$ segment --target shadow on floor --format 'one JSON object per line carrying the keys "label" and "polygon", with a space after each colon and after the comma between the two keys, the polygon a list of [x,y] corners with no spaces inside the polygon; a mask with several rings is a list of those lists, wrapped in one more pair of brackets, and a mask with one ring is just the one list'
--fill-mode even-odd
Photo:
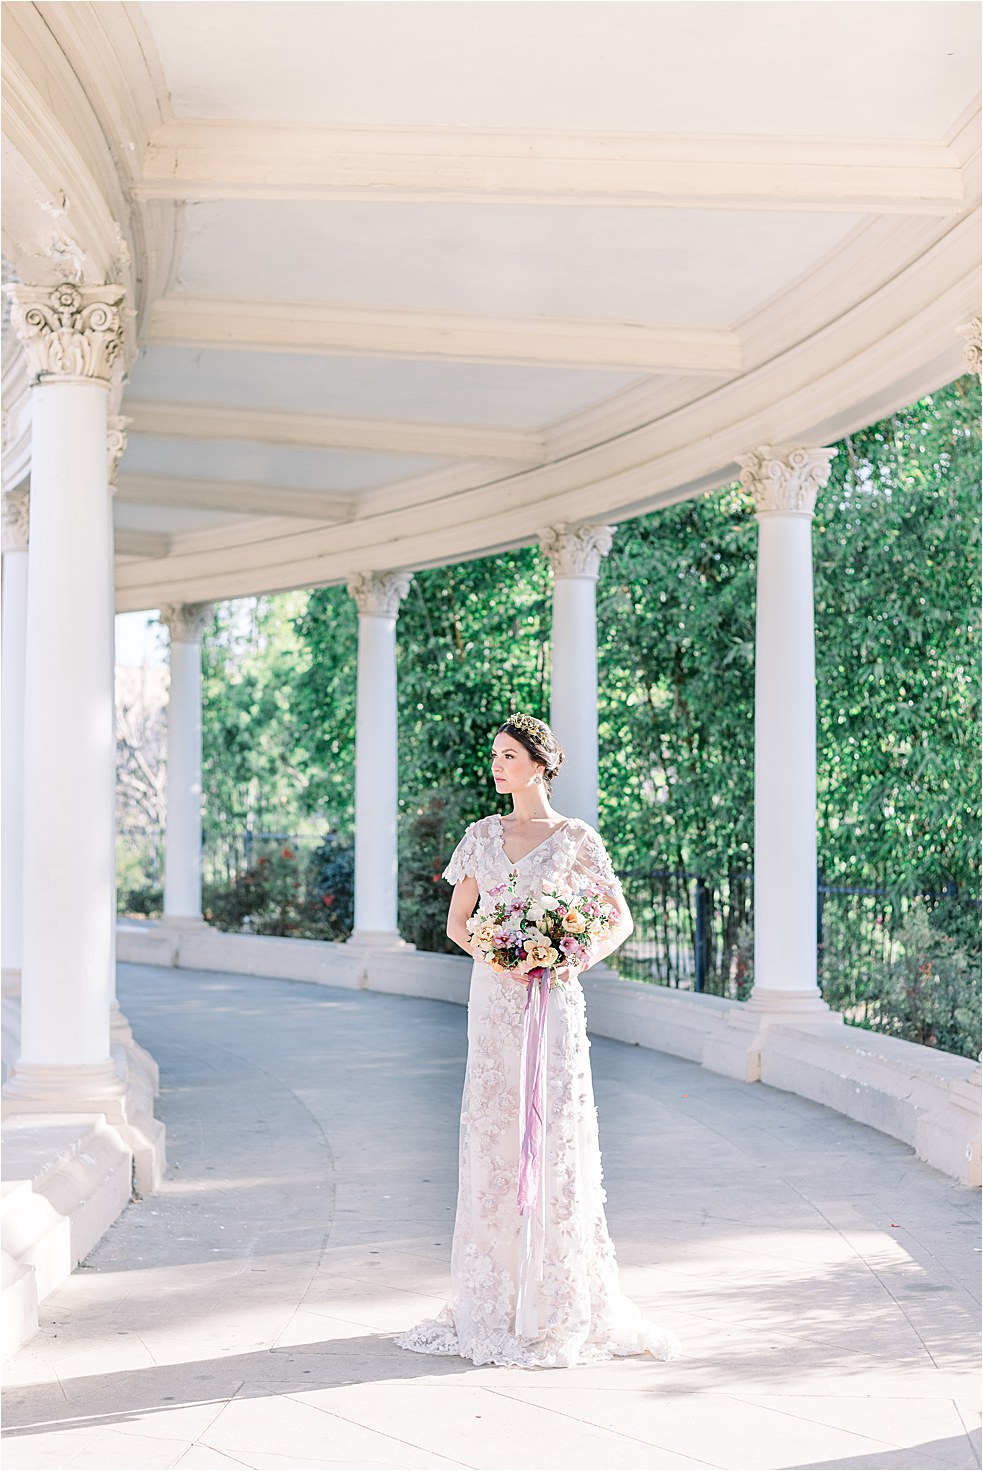
{"label": "shadow on floor", "polygon": [[[359,1383],[400,1382],[422,1377],[450,1377],[474,1371],[474,1365],[460,1358],[420,1355],[395,1347],[391,1335],[376,1334],[237,1355],[93,1375],[8,1390],[4,1396],[4,1439],[64,1430],[108,1427],[137,1422],[146,1414],[180,1410],[190,1406],[225,1403],[233,1399],[280,1396]],[[74,1402],[85,1404],[85,1414],[70,1414]]]}

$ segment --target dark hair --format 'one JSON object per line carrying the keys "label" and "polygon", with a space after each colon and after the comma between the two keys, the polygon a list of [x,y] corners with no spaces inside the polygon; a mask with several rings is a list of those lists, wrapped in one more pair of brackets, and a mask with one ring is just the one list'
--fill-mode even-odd
{"label": "dark hair", "polygon": [[508,718],[499,728],[496,734],[506,734],[523,747],[534,762],[544,767],[544,779],[548,786],[559,770],[565,758],[565,753],[550,728],[546,723],[535,718],[520,714]]}

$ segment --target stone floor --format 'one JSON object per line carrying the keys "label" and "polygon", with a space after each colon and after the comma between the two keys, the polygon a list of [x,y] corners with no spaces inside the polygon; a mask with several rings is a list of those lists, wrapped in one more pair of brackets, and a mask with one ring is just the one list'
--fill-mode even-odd
{"label": "stone floor", "polygon": [[977,1466],[978,1195],[919,1163],[904,1145],[797,1097],[724,1079],[677,1059],[601,1039],[592,1048],[612,1229],[627,1290],[683,1339],[685,1357],[667,1364],[642,1358],[565,1371],[480,1370],[460,1360],[419,1357],[395,1348],[391,1336],[443,1303],[454,1204],[457,1113],[465,1050],[465,1009],[435,1002],[227,975],[122,967],[121,1000],[138,1036],[160,1061],[171,1170],[161,1194],[132,1204],[85,1264],[42,1307],[42,1332],[7,1366],[6,1468],[563,1468],[916,1468]]}

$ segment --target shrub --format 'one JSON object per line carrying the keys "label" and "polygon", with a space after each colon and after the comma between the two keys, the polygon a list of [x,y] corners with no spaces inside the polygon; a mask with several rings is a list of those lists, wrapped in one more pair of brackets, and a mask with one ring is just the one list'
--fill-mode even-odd
{"label": "shrub", "polygon": [[251,862],[230,882],[203,885],[203,917],[218,928],[235,933],[247,929],[256,934],[327,940],[343,940],[351,931],[353,906],[353,853],[330,835],[315,849],[304,852],[287,843],[263,844]]}
{"label": "shrub", "polygon": [[163,888],[144,885],[117,890],[117,913],[124,916],[139,917],[161,917],[163,910]]}
{"label": "shrub", "polygon": [[445,934],[451,887],[441,879],[442,872],[466,827],[465,804],[468,794],[449,788],[427,792],[407,804],[400,823],[399,925],[402,936],[420,949],[433,952],[460,954],[458,948]]}

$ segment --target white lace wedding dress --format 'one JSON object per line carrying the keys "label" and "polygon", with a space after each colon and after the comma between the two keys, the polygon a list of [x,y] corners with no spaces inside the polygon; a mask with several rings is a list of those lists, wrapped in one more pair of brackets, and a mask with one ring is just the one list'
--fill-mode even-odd
{"label": "white lace wedding dress", "polygon": [[[468,1055],[461,1114],[459,1188],[452,1252],[450,1301],[437,1318],[425,1320],[395,1340],[399,1346],[422,1353],[464,1356],[478,1365],[565,1367],[647,1352],[663,1360],[677,1357],[680,1345],[672,1333],[649,1322],[621,1292],[614,1249],[606,1226],[597,1122],[590,1070],[583,989],[578,979],[550,991],[547,1016],[546,1121],[538,1219],[532,1226],[518,1215],[516,1196],[520,1139],[519,1075],[526,987],[478,962],[473,966],[468,1013]],[[544,881],[618,895],[618,883],[600,838],[588,824],[571,818],[514,866],[504,851],[502,820],[495,814],[470,825],[443,874],[451,883],[472,875],[478,882],[481,907],[489,902],[489,890],[516,875],[519,895],[540,891]]]}

